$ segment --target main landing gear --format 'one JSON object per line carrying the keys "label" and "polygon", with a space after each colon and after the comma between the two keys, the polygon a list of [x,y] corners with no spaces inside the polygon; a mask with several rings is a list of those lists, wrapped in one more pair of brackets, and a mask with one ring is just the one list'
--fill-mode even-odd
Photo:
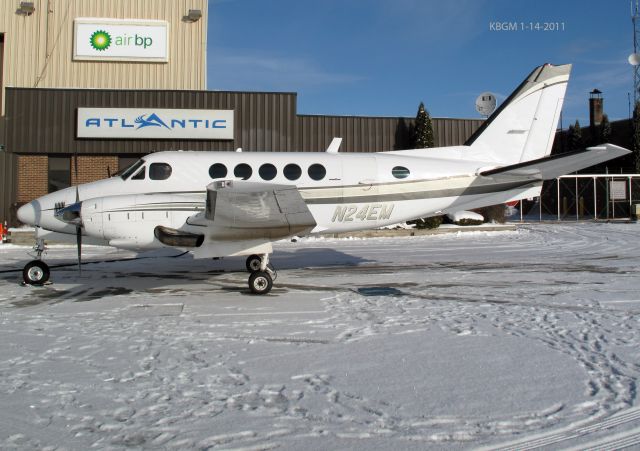
{"label": "main landing gear", "polygon": [[269,254],[254,255],[248,257],[246,261],[246,268],[251,273],[248,282],[249,287],[252,293],[261,295],[269,293],[273,286],[273,280],[277,279],[277,274],[269,262]]}
{"label": "main landing gear", "polygon": [[44,239],[37,239],[34,247],[35,259],[26,264],[23,270],[23,280],[25,284],[34,285],[43,285],[49,280],[50,274],[49,266],[41,260],[42,255],[45,250]]}

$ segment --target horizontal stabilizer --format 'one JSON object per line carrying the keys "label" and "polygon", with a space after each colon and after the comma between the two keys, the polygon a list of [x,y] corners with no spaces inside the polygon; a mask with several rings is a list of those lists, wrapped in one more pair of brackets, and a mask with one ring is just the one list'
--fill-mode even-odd
{"label": "horizontal stabilizer", "polygon": [[515,179],[522,178],[530,180],[551,180],[563,175],[583,169],[609,160],[628,155],[631,151],[621,147],[611,144],[603,144],[603,145],[592,147],[579,151],[560,154],[526,162],[507,166],[482,172],[480,175],[496,179],[503,178]]}

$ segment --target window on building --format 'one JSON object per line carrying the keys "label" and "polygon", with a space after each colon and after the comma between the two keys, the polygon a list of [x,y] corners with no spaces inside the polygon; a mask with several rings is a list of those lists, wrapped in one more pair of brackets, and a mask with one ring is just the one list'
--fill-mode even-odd
{"label": "window on building", "polygon": [[227,168],[224,164],[218,163],[214,163],[209,169],[209,174],[212,179],[217,179],[226,177],[228,172]]}
{"label": "window on building", "polygon": [[239,164],[235,167],[234,172],[235,177],[240,178],[244,180],[246,180],[250,178],[252,174],[252,169],[248,164],[242,163],[240,164]]}
{"label": "window on building", "polygon": [[267,163],[262,165],[261,165],[259,169],[259,174],[262,179],[267,180],[271,180],[275,178],[277,174],[277,170],[275,166],[273,164]]}
{"label": "window on building", "polygon": [[48,157],[48,192],[50,193],[71,186],[71,161],[70,157]]}
{"label": "window on building", "polygon": [[296,164],[288,164],[284,167],[283,172],[285,176],[288,180],[297,180],[300,178],[302,171],[300,167]]}
{"label": "window on building", "polygon": [[310,178],[317,181],[322,180],[326,175],[326,170],[324,166],[320,164],[312,164],[308,169],[308,174]]}
{"label": "window on building", "polygon": [[395,178],[399,179],[403,179],[408,177],[410,174],[410,170],[405,167],[399,166],[397,166],[392,169],[392,174]]}
{"label": "window on building", "polygon": [[169,164],[165,163],[151,163],[149,167],[149,178],[152,180],[165,180],[169,178],[172,172],[172,168]]}

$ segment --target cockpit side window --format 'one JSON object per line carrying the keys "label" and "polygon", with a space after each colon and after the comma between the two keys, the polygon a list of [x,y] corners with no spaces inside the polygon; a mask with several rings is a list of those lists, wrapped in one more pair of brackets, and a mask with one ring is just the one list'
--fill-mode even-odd
{"label": "cockpit side window", "polygon": [[[122,172],[121,176],[123,180],[126,180],[140,168],[145,162],[143,159],[140,159],[127,168]],[[144,179],[144,175],[143,173],[143,177]]]}
{"label": "cockpit side window", "polygon": [[171,176],[172,172],[172,168],[169,164],[165,163],[151,163],[149,167],[149,178],[152,180],[166,180]]}
{"label": "cockpit side window", "polygon": [[144,180],[145,178],[146,171],[146,167],[142,167],[136,174],[131,177],[131,180]]}

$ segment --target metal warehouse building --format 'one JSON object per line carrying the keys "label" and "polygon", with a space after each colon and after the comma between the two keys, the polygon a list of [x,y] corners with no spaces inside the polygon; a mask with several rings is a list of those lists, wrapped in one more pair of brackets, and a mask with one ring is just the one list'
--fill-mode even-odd
{"label": "metal warehouse building", "polygon": [[[245,151],[323,151],[334,137],[343,137],[342,152],[373,152],[410,147],[412,118],[297,115],[296,93],[230,92],[206,91],[206,42],[207,0],[108,0],[87,2],[80,0],[42,0],[33,2],[3,1],[0,5],[0,101],[2,108],[0,119],[0,220],[15,223],[15,212],[20,205],[49,192],[72,184],[93,181],[114,173],[142,155],[161,150],[234,150],[241,147]],[[481,119],[437,119],[433,120],[437,146],[462,144],[480,125]]]}

